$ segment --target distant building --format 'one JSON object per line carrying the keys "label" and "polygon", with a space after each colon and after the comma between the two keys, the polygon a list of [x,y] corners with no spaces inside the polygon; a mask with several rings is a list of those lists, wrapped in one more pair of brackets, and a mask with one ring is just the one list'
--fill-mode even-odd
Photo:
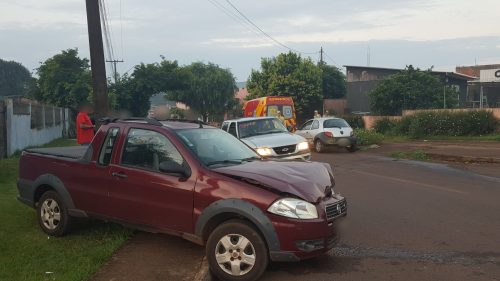
{"label": "distant building", "polygon": [[468,86],[468,93],[466,103],[466,107],[471,108],[500,108],[500,64],[495,64],[491,65],[486,65],[464,66],[457,67],[455,71],[462,73],[475,76],[476,80],[469,81]]}
{"label": "distant building", "polygon": [[[343,66],[346,68],[347,86],[347,92],[346,96],[347,102],[347,110],[354,113],[366,113],[371,111],[369,97],[369,93],[376,89],[379,83],[390,76],[399,73],[403,69],[360,66]],[[458,91],[459,106],[464,107],[467,101],[467,82],[476,78],[466,75],[453,72],[432,71],[431,73],[436,76],[448,85],[456,87]]]}
{"label": "distant building", "polygon": [[484,65],[464,66],[457,66],[456,68],[456,72],[462,74],[463,74],[474,77],[479,78],[481,70],[485,70],[500,69],[500,64],[492,64],[488,65]]}

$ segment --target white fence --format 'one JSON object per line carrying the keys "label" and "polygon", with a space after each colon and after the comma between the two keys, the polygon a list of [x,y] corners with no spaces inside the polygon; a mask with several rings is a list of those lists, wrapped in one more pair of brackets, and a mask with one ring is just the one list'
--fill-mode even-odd
{"label": "white fence", "polygon": [[70,112],[69,109],[43,105],[27,99],[10,99],[8,98],[4,100],[5,106],[6,149],[7,156],[11,156],[15,152],[31,146],[36,146],[45,144],[55,139],[65,136],[69,126],[68,117]]}

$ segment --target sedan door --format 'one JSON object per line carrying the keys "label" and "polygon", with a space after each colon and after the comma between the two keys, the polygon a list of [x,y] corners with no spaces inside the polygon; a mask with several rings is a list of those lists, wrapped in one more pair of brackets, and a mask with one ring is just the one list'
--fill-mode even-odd
{"label": "sedan door", "polygon": [[136,224],[152,226],[156,228],[173,230],[183,232],[192,232],[193,193],[196,179],[188,173],[184,175],[178,174],[169,174],[159,170],[166,163],[179,167],[183,167],[186,171],[190,171],[187,163],[172,142],[163,134],[157,131],[147,129],[131,128],[124,142],[121,156],[111,170],[111,174],[115,179],[115,184],[109,187],[110,207],[115,218]]}
{"label": "sedan door", "polygon": [[312,138],[311,131],[311,127],[313,123],[314,120],[309,120],[300,127],[295,133],[305,138],[311,144],[312,144],[313,136]]}

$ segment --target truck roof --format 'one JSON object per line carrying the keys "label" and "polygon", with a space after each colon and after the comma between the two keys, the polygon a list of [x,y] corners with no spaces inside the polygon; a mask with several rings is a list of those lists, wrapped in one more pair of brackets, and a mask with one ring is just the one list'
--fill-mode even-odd
{"label": "truck roof", "polygon": [[184,129],[205,128],[215,128],[202,121],[196,120],[175,119],[159,120],[151,118],[136,118],[116,119],[104,118],[102,120],[103,124],[120,123],[130,123],[147,124],[155,126],[166,127],[173,129]]}

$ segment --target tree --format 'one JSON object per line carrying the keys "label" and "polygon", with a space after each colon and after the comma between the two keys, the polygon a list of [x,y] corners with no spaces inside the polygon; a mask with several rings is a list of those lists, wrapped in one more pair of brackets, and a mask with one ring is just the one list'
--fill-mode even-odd
{"label": "tree", "polygon": [[188,73],[178,65],[177,61],[169,61],[164,59],[159,63],[146,64],[142,63],[136,66],[133,73],[130,76],[126,75],[120,78],[118,82],[109,86],[112,108],[116,110],[122,110],[127,111],[134,116],[146,116],[150,106],[150,100],[151,96],[158,93],[184,90],[187,86],[189,77]]}
{"label": "tree", "polygon": [[261,58],[261,71],[253,70],[252,71],[247,83],[249,94],[248,99],[267,96],[289,96],[293,98],[297,114],[299,120],[304,120],[312,116],[315,109],[320,109],[323,97],[322,90],[322,76],[321,69],[308,58],[303,58],[299,55],[292,52],[280,54],[276,57],[270,58]]}
{"label": "tree", "polygon": [[14,61],[7,61],[0,59],[0,96],[23,96],[27,95],[34,86],[33,79],[29,70],[19,63]]}
{"label": "tree", "polygon": [[346,93],[346,82],[345,75],[337,67],[328,65],[323,63],[319,65],[321,69],[322,73],[322,93],[324,99],[336,99],[345,97]]}
{"label": "tree", "polygon": [[404,109],[422,109],[443,108],[443,95],[446,94],[446,108],[452,108],[457,106],[457,94],[456,89],[447,86],[429,71],[422,71],[410,65],[404,70],[391,76],[387,79],[381,82],[374,91],[369,94],[372,110],[381,115],[400,115]]}
{"label": "tree", "polygon": [[39,77],[38,82],[39,92],[34,96],[40,101],[62,107],[76,108],[81,104],[88,101],[92,90],[91,81],[91,76],[88,59],[78,57],[78,49],[68,49],[61,52],[48,59],[40,65],[37,71]]}
{"label": "tree", "polygon": [[212,63],[207,64],[200,62],[196,62],[183,68],[188,77],[186,88],[182,90],[172,91],[167,92],[167,98],[184,103],[199,113],[207,120],[209,116],[214,117],[222,115],[230,108],[234,106],[235,101],[234,96],[237,89],[234,76],[228,69],[224,69]]}

